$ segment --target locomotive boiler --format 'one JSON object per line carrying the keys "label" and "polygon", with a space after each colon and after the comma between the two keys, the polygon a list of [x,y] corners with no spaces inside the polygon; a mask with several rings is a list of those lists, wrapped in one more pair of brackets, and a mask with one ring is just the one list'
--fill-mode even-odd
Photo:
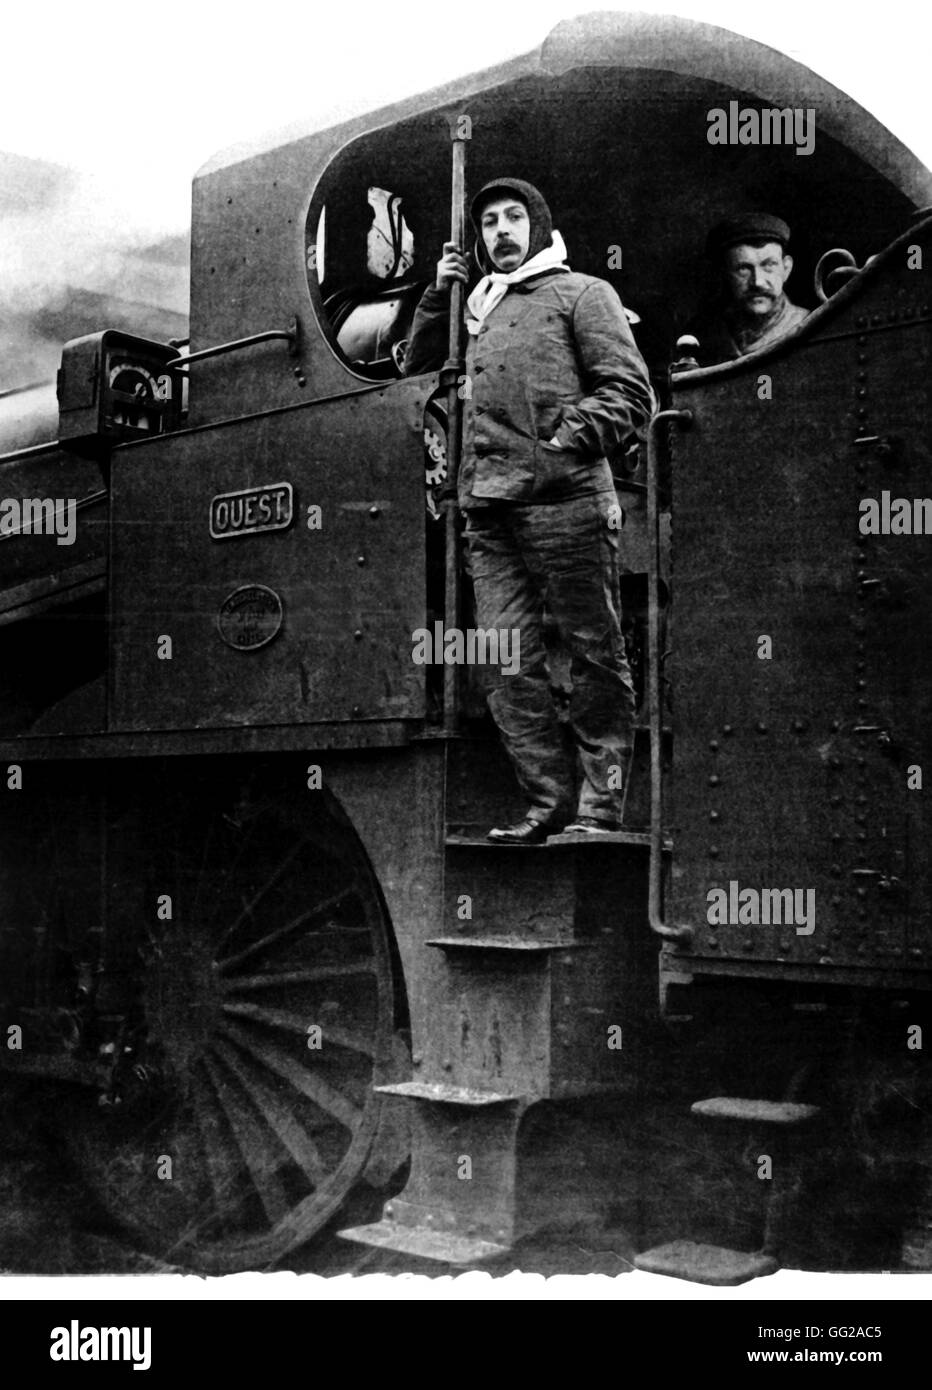
{"label": "locomotive boiler", "polygon": [[[0,938],[4,1081],[51,1087],[57,1137],[98,1201],[136,1242],[171,1265],[217,1273],[275,1266],[333,1233],[418,1267],[498,1266],[540,1231],[623,1231],[624,1261],[680,1277],[732,1284],[788,1263],[930,1268],[932,1207],[923,1032],[932,973],[928,812],[928,467],[932,176],[868,114],[805,69],[756,43],[686,20],[605,14],[563,23],[531,54],[377,113],[221,155],[197,174],[193,189],[190,342],[168,345],[106,329],[65,345],[56,390],[0,398],[5,519],[0,522]],[[623,608],[641,704],[622,831],[589,844],[570,834],[528,849],[492,845],[484,831],[522,806],[483,704],[481,666],[449,674],[413,659],[416,634],[469,609],[468,576],[439,498],[455,423],[437,376],[402,376],[405,335],[450,225],[450,133],[465,130],[469,186],[508,172],[542,188],[577,269],[609,279],[623,298],[662,403],[641,458],[619,465]],[[794,228],[794,293],[814,312],[786,339],[737,362],[699,369],[674,343],[700,297],[704,230],[733,208],[778,212]],[[813,112],[806,143],[710,140],[709,112]],[[820,1217],[836,1200],[848,1212],[846,1237]]]}

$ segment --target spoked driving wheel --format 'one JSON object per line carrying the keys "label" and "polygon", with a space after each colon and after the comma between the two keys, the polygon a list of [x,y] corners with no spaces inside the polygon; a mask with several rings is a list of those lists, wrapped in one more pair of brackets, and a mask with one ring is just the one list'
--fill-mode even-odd
{"label": "spoked driving wheel", "polygon": [[373,1155],[381,1104],[372,1087],[390,1077],[395,1054],[393,981],[384,909],[373,877],[352,829],[323,791],[304,792],[257,775],[250,784],[206,770],[192,787],[190,769],[184,783],[176,775],[140,796],[109,795],[102,853],[108,913],[100,1018],[106,1021],[106,989],[123,997],[112,1087],[98,1096],[82,1093],[69,1117],[70,1147],[103,1204],[148,1250],[171,1263],[217,1272],[266,1267],[309,1238],[333,1217],[359,1182]]}

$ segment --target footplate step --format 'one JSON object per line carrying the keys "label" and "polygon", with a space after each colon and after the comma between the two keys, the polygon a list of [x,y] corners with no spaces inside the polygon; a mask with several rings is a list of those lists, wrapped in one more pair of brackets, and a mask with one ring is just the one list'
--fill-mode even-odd
{"label": "footplate step", "polygon": [[489,1261],[507,1253],[509,1247],[474,1237],[420,1227],[406,1226],[391,1219],[368,1225],[344,1229],[338,1233],[341,1238],[362,1244],[434,1261],[461,1266],[468,1266]]}
{"label": "footplate step", "polygon": [[771,1256],[758,1252],[747,1252],[688,1241],[675,1241],[635,1255],[634,1266],[645,1272],[717,1286],[732,1286],[772,1274],[779,1268],[778,1261]]}
{"label": "footplate step", "polygon": [[819,1106],[791,1102],[731,1097],[715,1097],[695,1102],[691,1107],[691,1113],[707,1118],[725,1119],[753,1123],[762,1123],[783,1126],[791,1126],[803,1123],[819,1113]]}

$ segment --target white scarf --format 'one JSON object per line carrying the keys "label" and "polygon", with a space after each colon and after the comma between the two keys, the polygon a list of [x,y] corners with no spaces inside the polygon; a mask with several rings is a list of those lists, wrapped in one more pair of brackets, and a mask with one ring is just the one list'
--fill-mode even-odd
{"label": "white scarf", "polygon": [[482,322],[506,295],[510,286],[548,270],[570,271],[566,263],[567,251],[561,235],[558,230],[553,230],[551,244],[509,274],[496,271],[483,277],[467,299],[466,328],[470,334],[477,335]]}

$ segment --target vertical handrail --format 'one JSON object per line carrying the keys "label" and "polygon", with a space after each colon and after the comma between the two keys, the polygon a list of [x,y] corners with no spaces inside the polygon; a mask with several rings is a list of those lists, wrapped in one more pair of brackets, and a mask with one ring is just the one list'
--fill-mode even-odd
{"label": "vertical handrail", "polygon": [[693,420],[692,411],[681,409],[664,409],[654,416],[648,428],[647,448],[648,602],[648,703],[650,746],[650,844],[648,917],[651,930],[666,940],[689,941],[692,935],[690,928],[669,926],[662,919],[663,796],[662,747],[663,728],[660,674],[660,601],[659,586],[660,550],[658,488],[660,431],[669,422],[688,428]]}
{"label": "vertical handrail", "polygon": [[[462,351],[464,285],[456,279],[451,286],[449,320],[448,356],[443,369],[447,395],[447,475],[443,505],[445,518],[445,594],[444,627],[446,632],[459,627],[460,602],[457,483],[461,459],[463,400],[459,383],[465,366]],[[450,239],[462,252],[465,239],[465,143],[470,124],[467,117],[451,121],[452,155],[451,225]],[[458,667],[454,663],[444,665],[443,710],[444,733],[452,734],[458,728]]]}

